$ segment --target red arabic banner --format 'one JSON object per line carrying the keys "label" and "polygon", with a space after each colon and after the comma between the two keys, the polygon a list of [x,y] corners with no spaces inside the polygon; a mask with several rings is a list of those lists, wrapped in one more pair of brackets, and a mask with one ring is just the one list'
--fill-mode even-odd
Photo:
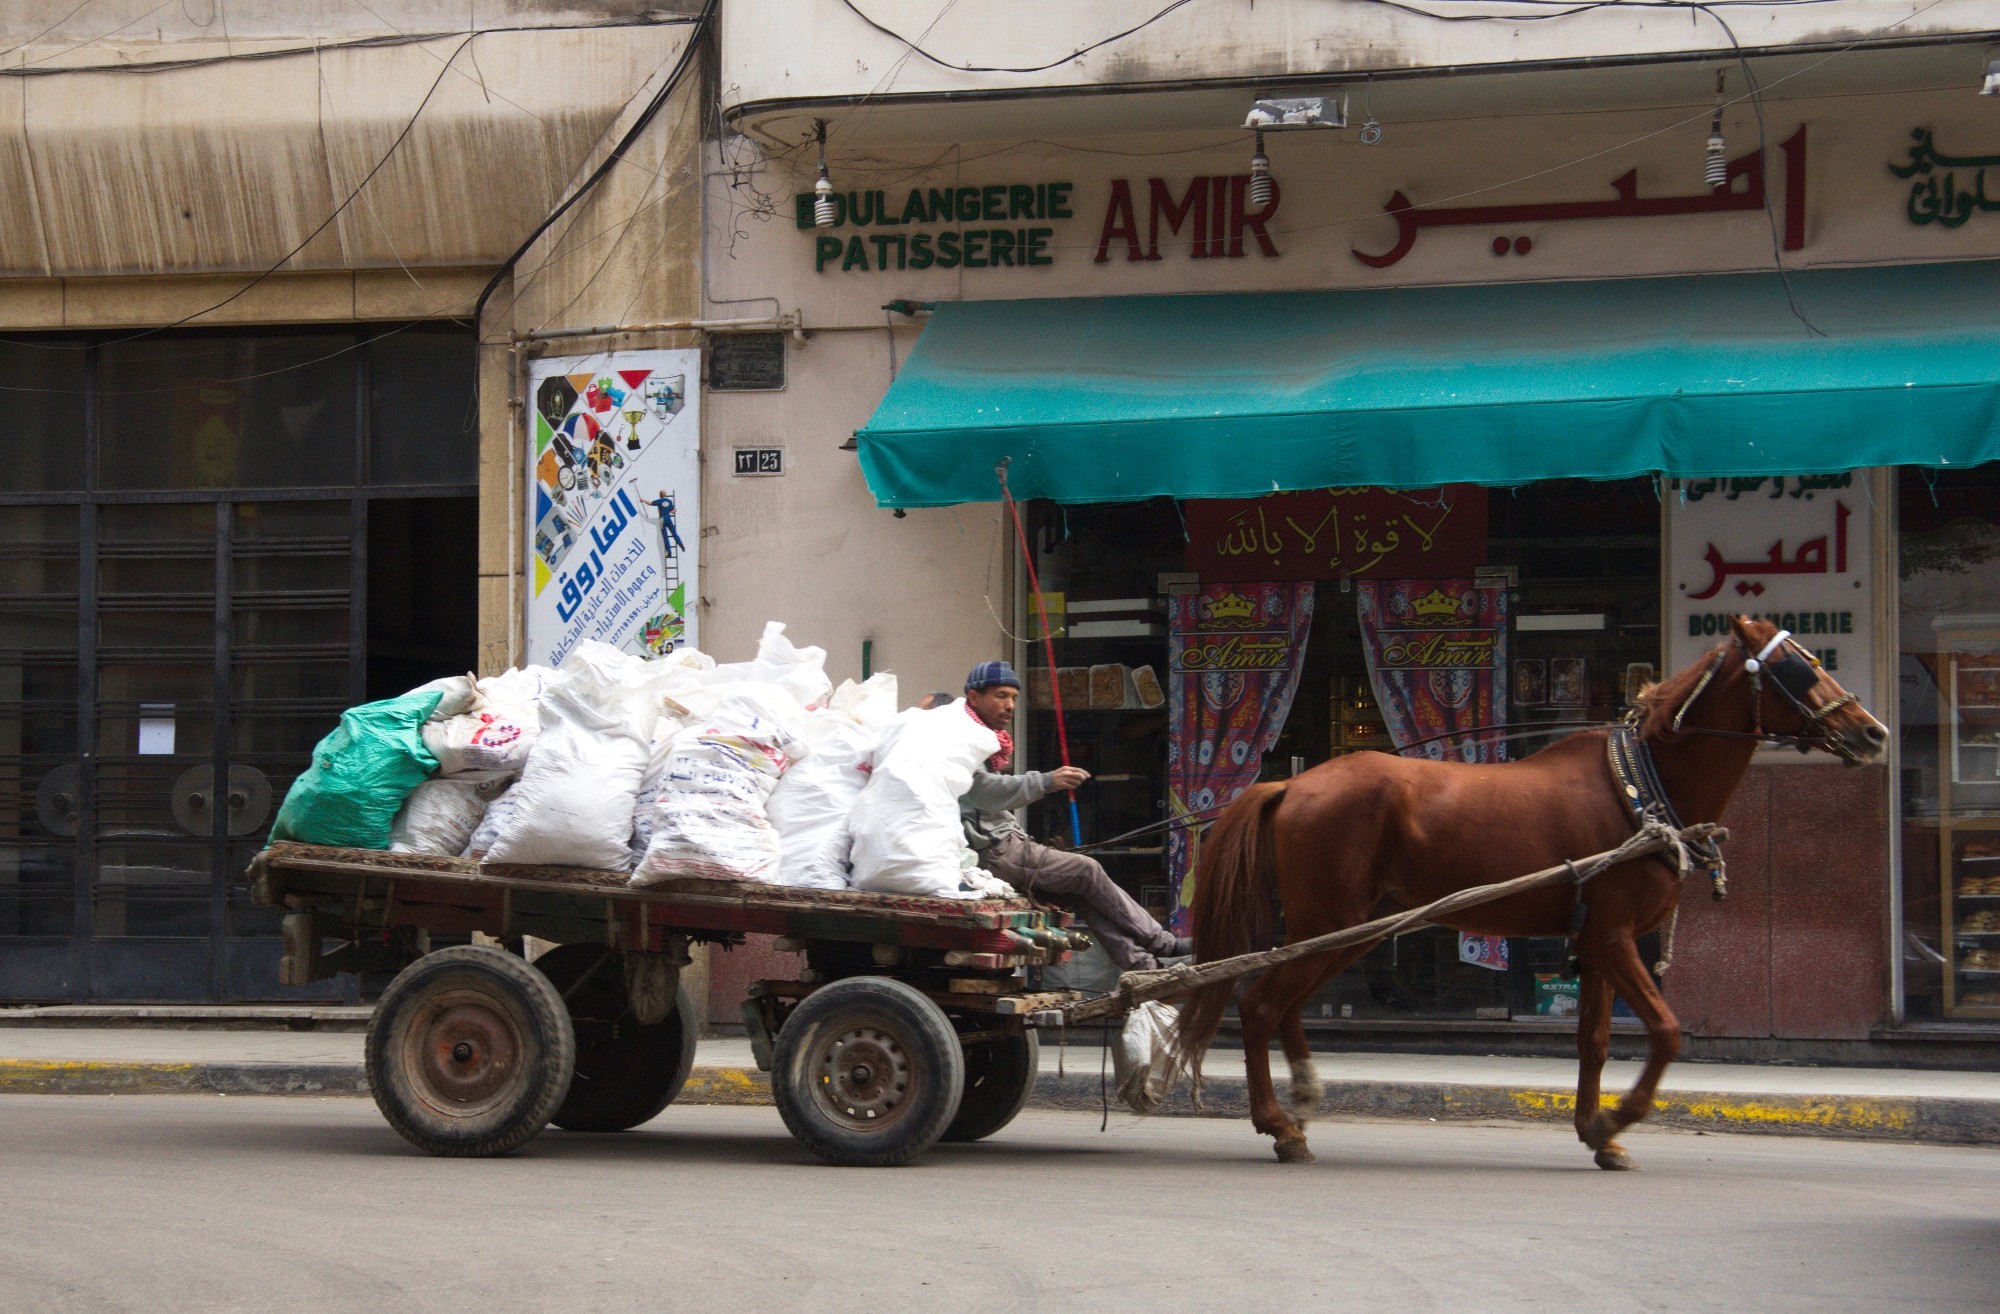
{"label": "red arabic banner", "polygon": [[1361,633],[1371,684],[1391,735],[1399,749],[1432,739],[1414,751],[1435,760],[1480,762],[1504,760],[1504,740],[1476,732],[1507,722],[1508,600],[1506,590],[1455,580],[1362,581],[1356,588]]}
{"label": "red arabic banner", "polygon": [[[1170,817],[1186,818],[1229,803],[1257,780],[1261,762],[1283,729],[1302,671],[1313,611],[1314,586],[1309,582],[1216,585],[1188,595],[1170,597],[1168,786]],[[1184,935],[1192,890],[1188,880],[1199,847],[1193,826],[1179,826],[1168,833],[1169,878],[1177,892],[1171,926]]]}
{"label": "red arabic banner", "polygon": [[1188,539],[1185,567],[1204,580],[1232,581],[1466,576],[1485,561],[1488,525],[1487,490],[1474,485],[1450,485],[1437,490],[1395,491],[1377,488],[1324,489],[1277,493],[1250,499],[1190,500],[1184,504]]}

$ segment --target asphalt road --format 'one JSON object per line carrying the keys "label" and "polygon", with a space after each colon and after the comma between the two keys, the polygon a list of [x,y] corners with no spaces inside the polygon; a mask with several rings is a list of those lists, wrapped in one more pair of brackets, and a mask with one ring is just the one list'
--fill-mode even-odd
{"label": "asphalt road", "polygon": [[677,1108],[639,1132],[600,1138],[550,1131],[508,1160],[436,1161],[405,1146],[364,1099],[7,1096],[0,1107],[0,1310],[784,1311],[1169,1310],[1621,1311],[1626,1310],[1992,1310],[2000,1306],[2000,1149],[1642,1131],[1626,1137],[1644,1172],[1600,1173],[1564,1129],[1350,1121],[1315,1125],[1316,1166],[1280,1167],[1246,1125],[1224,1120],[1115,1118],[1105,1135],[1092,1115],[1031,1112],[984,1145],[942,1148],[902,1170],[830,1169],[805,1158],[769,1108]]}

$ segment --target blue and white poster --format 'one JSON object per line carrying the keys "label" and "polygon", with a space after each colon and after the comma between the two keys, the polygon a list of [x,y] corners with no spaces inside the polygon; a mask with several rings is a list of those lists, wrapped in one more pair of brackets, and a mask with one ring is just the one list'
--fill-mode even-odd
{"label": "blue and white poster", "polygon": [[584,639],[601,641],[635,654],[657,656],[694,643],[699,514],[698,350],[641,350],[531,361],[529,375],[527,514],[527,660],[557,666]]}

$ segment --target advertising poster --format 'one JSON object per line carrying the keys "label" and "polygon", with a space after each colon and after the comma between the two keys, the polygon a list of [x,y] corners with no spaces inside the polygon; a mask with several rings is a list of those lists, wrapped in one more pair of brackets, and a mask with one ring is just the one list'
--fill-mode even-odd
{"label": "advertising poster", "polygon": [[1505,757],[1504,739],[1478,734],[1479,729],[1508,722],[1508,606],[1506,589],[1455,580],[1359,581],[1356,590],[1362,641],[1372,686],[1396,747],[1406,748],[1425,740],[1415,751],[1434,760],[1497,761]]}
{"label": "advertising poster", "polygon": [[584,639],[601,641],[635,654],[656,656],[696,643],[694,610],[699,536],[699,426],[698,405],[699,351],[644,350],[531,361],[528,424],[528,576],[527,645],[529,662],[557,665]]}
{"label": "advertising poster", "polygon": [[[1169,680],[1170,730],[1168,750],[1169,811],[1174,818],[1194,817],[1231,802],[1257,780],[1262,758],[1282,732],[1300,679],[1313,612],[1314,587],[1311,583],[1212,584],[1195,593],[1169,597]],[[1171,923],[1177,934],[1185,934],[1197,842],[1194,827],[1178,826],[1168,833],[1169,879],[1177,894]]]}
{"label": "advertising poster", "polygon": [[[1829,674],[1867,706],[1873,702],[1873,504],[1868,472],[1850,474],[1680,480],[1668,492],[1669,563],[1667,673],[1682,670],[1729,636],[1729,618],[1741,613],[1791,631],[1801,645],[1818,655]],[[1800,761],[1834,761],[1817,755]]]}

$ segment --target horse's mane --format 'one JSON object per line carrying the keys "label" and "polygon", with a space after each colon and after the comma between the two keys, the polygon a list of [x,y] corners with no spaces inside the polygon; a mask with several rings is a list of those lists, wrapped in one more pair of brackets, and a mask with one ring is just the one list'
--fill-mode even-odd
{"label": "horse's mane", "polygon": [[1640,731],[1644,740],[1671,740],[1681,734],[1672,728],[1672,720],[1708,670],[1722,644],[1706,652],[1698,662],[1664,680],[1646,686],[1638,695],[1638,705],[1642,711]]}

